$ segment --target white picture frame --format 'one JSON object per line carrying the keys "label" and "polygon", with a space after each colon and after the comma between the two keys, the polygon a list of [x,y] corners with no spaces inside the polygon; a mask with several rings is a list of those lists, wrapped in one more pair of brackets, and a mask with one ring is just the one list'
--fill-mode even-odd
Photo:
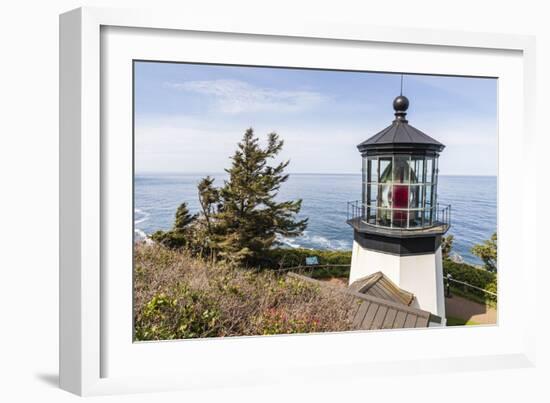
{"label": "white picture frame", "polygon": [[[327,23],[295,25],[280,22],[215,20],[152,11],[81,8],[60,16],[60,386],[78,395],[89,395],[263,384],[366,376],[407,374],[411,371],[432,372],[528,367],[534,365],[535,292],[524,284],[537,273],[536,253],[530,253],[528,234],[537,232],[535,220],[521,220],[523,212],[512,219],[510,213],[528,205],[527,194],[533,198],[535,176],[523,177],[513,161],[529,161],[534,152],[534,38],[526,36],[342,25]],[[499,282],[499,321],[497,326],[393,331],[360,332],[145,343],[132,343],[129,316],[128,267],[121,271],[108,270],[114,260],[124,265],[132,251],[130,242],[126,252],[113,252],[112,244],[124,243],[132,224],[127,214],[129,177],[128,128],[131,123],[128,60],[137,59],[181,61],[181,52],[191,55],[185,61],[243,64],[299,66],[420,73],[494,76],[499,78],[499,177],[506,176],[507,180],[498,182]],[[371,343],[378,347],[359,357],[349,353]],[[510,183],[521,184],[523,190],[512,205],[513,189]],[[342,54],[328,62],[319,49]],[[401,55],[408,55],[407,64],[398,64]],[[177,355],[185,354],[186,365]],[[187,47],[173,46],[184,41]],[[180,55],[170,55],[178,47]],[[112,164],[114,155],[120,168]],[[315,354],[322,345],[324,353]],[[280,61],[273,61],[279,51]]]}

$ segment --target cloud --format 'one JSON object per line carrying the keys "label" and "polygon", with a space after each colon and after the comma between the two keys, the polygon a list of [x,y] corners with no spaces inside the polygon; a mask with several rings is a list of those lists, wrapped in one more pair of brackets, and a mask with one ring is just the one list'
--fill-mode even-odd
{"label": "cloud", "polygon": [[[214,173],[221,172],[230,165],[229,157],[233,154],[239,141],[248,126],[240,124],[233,119],[204,119],[187,116],[143,116],[137,120],[135,128],[135,156],[136,172],[207,172]],[[288,172],[312,172],[335,173],[359,172],[361,165],[361,158],[355,145],[364,140],[374,129],[359,127],[341,122],[331,123],[311,121],[297,123],[279,125],[275,130],[285,142],[282,152],[274,161],[291,160]],[[260,143],[264,145],[268,134],[274,130],[270,122],[258,122],[254,127],[255,134],[260,138]]]}
{"label": "cloud", "polygon": [[319,92],[304,90],[282,90],[258,87],[242,81],[230,79],[220,79],[219,80],[189,81],[181,83],[168,82],[164,83],[164,87],[214,97],[218,108],[226,114],[237,114],[251,112],[275,111],[280,112],[301,112],[315,107],[324,102],[327,98]]}
{"label": "cloud", "polygon": [[[135,160],[137,172],[221,172],[231,164],[229,160],[248,125],[236,119],[187,116],[154,115],[137,118],[135,129]],[[266,134],[274,130],[286,141],[278,160],[291,160],[288,172],[347,173],[360,171],[361,158],[356,148],[358,144],[382,129],[385,125],[374,122],[353,122],[345,121],[321,122],[309,119],[293,123],[283,122],[275,127],[271,121],[257,121],[254,127],[256,135],[265,142]],[[497,147],[496,124],[482,119],[464,119],[454,124],[442,122],[421,122],[417,127],[446,145],[440,160],[440,168],[443,175],[453,174],[472,175],[486,174],[491,175],[496,174],[497,164]]]}

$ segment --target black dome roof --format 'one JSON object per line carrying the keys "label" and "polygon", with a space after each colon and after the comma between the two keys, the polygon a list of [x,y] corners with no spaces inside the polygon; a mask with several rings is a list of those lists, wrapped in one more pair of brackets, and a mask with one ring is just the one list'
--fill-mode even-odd
{"label": "black dome roof", "polygon": [[432,152],[439,153],[446,147],[441,143],[409,124],[405,117],[409,104],[409,100],[400,94],[393,102],[396,117],[392,124],[373,136],[361,143],[357,147],[362,154],[377,154],[387,152]]}

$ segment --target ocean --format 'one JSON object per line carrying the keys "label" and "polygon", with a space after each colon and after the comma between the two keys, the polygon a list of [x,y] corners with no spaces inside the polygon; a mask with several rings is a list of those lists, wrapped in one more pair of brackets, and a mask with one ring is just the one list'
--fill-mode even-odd
{"label": "ocean", "polygon": [[[347,201],[358,200],[361,196],[361,174],[290,174],[289,180],[283,184],[279,193],[280,199],[294,200],[300,197],[303,201],[299,217],[310,217],[307,229],[301,237],[281,240],[286,246],[324,249],[351,250],[353,235],[352,228],[346,224],[346,215]],[[439,204],[452,204],[452,225],[448,234],[454,235],[453,251],[468,263],[477,265],[483,263],[469,251],[472,246],[487,239],[496,231],[497,219],[497,178],[493,176],[439,176],[438,197]],[[135,227],[136,237],[143,237],[156,231],[171,229],[177,205],[185,201],[192,212],[199,212],[197,184],[206,174],[164,174],[136,174],[134,187]],[[225,174],[210,174],[216,181],[218,186],[224,182]]]}

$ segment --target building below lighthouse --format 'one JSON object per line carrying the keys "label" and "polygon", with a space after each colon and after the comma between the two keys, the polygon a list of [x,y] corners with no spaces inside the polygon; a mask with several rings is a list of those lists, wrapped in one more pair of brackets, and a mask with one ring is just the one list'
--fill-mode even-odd
{"label": "building below lighthouse", "polygon": [[406,305],[427,311],[442,318],[445,324],[445,306],[441,244],[443,235],[450,229],[451,207],[437,204],[438,159],[445,146],[436,140],[409,124],[406,118],[409,102],[405,96],[399,95],[394,101],[395,118],[389,126],[357,146],[362,158],[362,200],[348,203],[348,224],[353,227],[354,238],[349,283],[359,289],[362,284],[371,284],[374,278],[386,280],[395,290],[396,296],[411,295]]}

